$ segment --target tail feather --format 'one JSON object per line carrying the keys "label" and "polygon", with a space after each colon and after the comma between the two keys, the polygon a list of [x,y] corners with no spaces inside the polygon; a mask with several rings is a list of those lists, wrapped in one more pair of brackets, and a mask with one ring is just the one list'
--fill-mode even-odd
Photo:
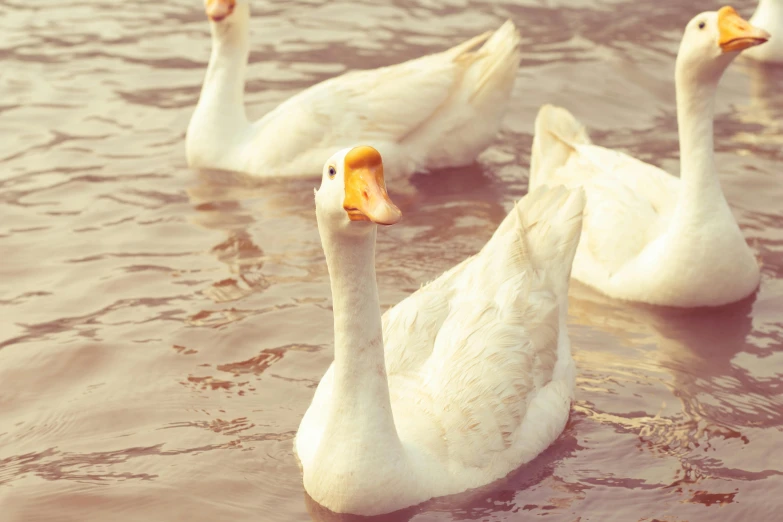
{"label": "tail feather", "polygon": [[445,54],[458,61],[475,57],[476,49],[479,45],[487,41],[492,35],[492,31],[487,31],[482,33],[445,51]]}
{"label": "tail feather", "polygon": [[[492,256],[493,260],[487,265],[493,268],[486,272],[503,274],[515,271],[502,268],[507,265],[519,268],[523,265],[547,273],[561,297],[567,296],[571,269],[581,233],[582,219],[586,199],[583,188],[568,189],[561,185],[551,187],[547,186],[539,187],[521,199],[498,227],[480,254]],[[502,246],[505,242],[515,247],[509,248]]]}
{"label": "tail feather", "polygon": [[[460,84],[471,87],[467,99],[473,103],[485,93],[496,94],[503,91],[510,90],[513,85],[519,65],[520,57],[520,36],[512,20],[508,20],[494,32],[489,31],[477,36],[450,49],[446,53],[455,61],[463,63],[466,68],[465,76]],[[476,48],[483,43],[482,47]]]}
{"label": "tail feather", "polygon": [[523,227],[529,253],[533,266],[550,274],[561,295],[566,295],[572,266],[581,233],[583,212],[586,199],[582,188],[568,189],[561,185],[552,187],[542,186],[527,194],[516,206]]}
{"label": "tail feather", "polygon": [[467,73],[476,75],[469,84],[474,87],[469,100],[475,104],[486,92],[495,95],[499,92],[511,91],[519,67],[520,57],[520,36],[512,20],[507,20],[502,26],[495,31],[477,52],[479,58],[476,63]]}
{"label": "tail feather", "polygon": [[592,143],[583,125],[566,109],[549,105],[545,105],[540,108],[535,123],[535,134],[532,148],[529,184],[531,190],[545,183],[549,174],[566,163],[576,145]]}
{"label": "tail feather", "polygon": [[[424,148],[422,163],[431,169],[462,166],[469,164],[494,141],[503,121],[519,67],[519,35],[512,21],[507,21],[494,32],[478,36],[445,52],[455,66],[455,73],[449,96],[415,132],[406,135],[405,140],[410,143],[420,141],[416,146]],[[444,55],[437,55],[440,60]]]}

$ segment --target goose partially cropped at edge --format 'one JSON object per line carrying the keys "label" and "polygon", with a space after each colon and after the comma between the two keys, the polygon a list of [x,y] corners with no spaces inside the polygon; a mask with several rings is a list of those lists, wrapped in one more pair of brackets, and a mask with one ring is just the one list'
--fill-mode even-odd
{"label": "goose partially cropped at edge", "polygon": [[520,199],[479,254],[465,260],[381,315],[375,271],[375,246],[377,225],[393,225],[402,215],[386,194],[381,156],[372,148],[364,146],[338,152],[324,166],[321,184],[315,196],[317,222],[331,280],[335,337],[335,358],[318,387],[296,435],[295,449],[302,466],[304,487],[314,501],[334,512],[367,515],[383,514],[417,504],[434,497],[457,493],[498,480],[538,455],[560,435],[568,419],[574,387],[575,370],[566,323],[569,272],[580,234],[584,195],[581,189],[542,188]]}
{"label": "goose partially cropped at edge", "polygon": [[206,11],[210,21],[213,47],[200,98],[187,130],[186,145],[187,162],[190,167],[238,171],[261,177],[319,176],[324,160],[336,150],[361,142],[371,144],[383,153],[388,170],[396,175],[471,164],[495,138],[506,110],[519,64],[519,34],[510,20],[493,33],[485,33],[446,51],[388,67],[350,72],[315,85],[295,95],[257,121],[248,122],[243,101],[246,66],[249,52],[249,0],[205,0]]}
{"label": "goose partially cropped at edge", "polygon": [[675,76],[681,167],[680,178],[622,153],[593,145],[581,124],[565,109],[544,105],[537,116],[531,162],[530,187],[563,184],[569,187],[584,187],[587,197],[582,237],[574,262],[573,277],[613,298],[676,307],[717,306],[740,300],[756,291],[760,281],[760,268],[739,227],[723,194],[716,170],[713,142],[714,103],[718,83],[725,69],[741,50],[764,43],[769,37],[766,31],[751,26],[730,7],[723,7],[718,12],[702,12],[687,24],[677,57]]}
{"label": "goose partially cropped at edge", "polygon": [[749,49],[743,54],[750,58],[761,62],[765,62],[783,64],[783,0],[760,0],[759,4],[754,14],[750,19],[750,23],[755,26],[768,31],[771,34],[768,42],[764,45]]}

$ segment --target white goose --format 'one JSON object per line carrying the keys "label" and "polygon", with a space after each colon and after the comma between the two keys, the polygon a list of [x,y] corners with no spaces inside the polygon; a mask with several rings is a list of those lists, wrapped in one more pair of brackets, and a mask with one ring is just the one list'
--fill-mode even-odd
{"label": "white goose", "polygon": [[566,325],[569,272],[580,234],[584,196],[581,190],[541,189],[520,200],[483,249],[381,315],[375,273],[376,224],[394,224],[402,215],[386,194],[381,157],[375,149],[365,146],[338,152],[325,164],[321,185],[315,196],[317,221],[331,279],[335,335],[335,359],[319,385],[297,433],[295,447],[303,469],[304,488],[314,500],[334,512],[367,515],[381,514],[493,482],[536,456],[559,436],[569,416],[575,372]]}
{"label": "white goose", "polygon": [[769,31],[771,34],[769,41],[766,45],[750,49],[744,54],[749,57],[762,62],[783,63],[783,0],[760,0],[758,7],[754,14],[750,19],[750,23],[755,26]]}
{"label": "white goose", "polygon": [[748,24],[730,7],[724,7],[717,12],[703,12],[688,22],[678,53],[675,72],[681,163],[681,175],[679,179],[654,166],[642,162],[622,153],[592,145],[583,127],[564,109],[544,105],[537,116],[531,163],[530,185],[563,184],[569,187],[584,187],[587,197],[582,237],[573,266],[574,278],[614,298],[677,307],[717,306],[742,299],[755,291],[760,281],[759,266],[735,220],[724,196],[716,173],[713,143],[714,102],[716,89],[723,72],[740,51],[766,41],[769,34]]}
{"label": "white goose", "polygon": [[372,144],[384,154],[388,170],[401,174],[470,164],[494,139],[506,109],[519,64],[519,36],[513,23],[508,21],[493,34],[485,33],[447,51],[392,66],[348,73],[313,86],[289,99],[258,121],[250,123],[246,117],[243,100],[245,73],[249,50],[248,23],[250,18],[248,0],[206,0],[206,11],[210,20],[213,48],[200,98],[187,130],[186,150],[189,167],[238,171],[258,176],[318,176],[326,158],[335,150],[361,142]]}

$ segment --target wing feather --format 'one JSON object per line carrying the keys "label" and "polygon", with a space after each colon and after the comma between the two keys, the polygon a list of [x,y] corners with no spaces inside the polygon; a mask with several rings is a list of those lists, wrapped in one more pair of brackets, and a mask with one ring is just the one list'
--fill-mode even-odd
{"label": "wing feather", "polygon": [[579,249],[587,252],[593,262],[599,266],[610,276],[639,254],[656,238],[664,232],[674,210],[679,188],[679,180],[661,169],[620,152],[593,145],[577,145],[566,163],[551,175],[547,182],[552,185],[562,184],[570,188],[582,186],[587,196],[584,218],[583,234]]}

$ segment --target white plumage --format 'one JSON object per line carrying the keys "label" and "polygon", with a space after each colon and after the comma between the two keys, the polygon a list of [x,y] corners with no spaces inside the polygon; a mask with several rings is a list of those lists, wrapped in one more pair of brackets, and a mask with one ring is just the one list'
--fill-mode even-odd
{"label": "white plumage", "polygon": [[725,199],[716,173],[713,142],[714,97],[719,80],[724,70],[742,47],[762,43],[768,35],[749,25],[730,8],[723,8],[720,12],[700,13],[687,25],[675,67],[681,158],[681,177],[677,178],[658,168],[619,152],[593,145],[581,124],[565,109],[543,106],[537,116],[531,164],[530,186],[556,185],[585,188],[587,199],[582,236],[573,267],[574,278],[612,297],[661,305],[685,307],[716,306],[742,299],[756,290],[760,279],[759,267]]}
{"label": "white plumage", "polygon": [[[186,145],[188,164],[192,167],[239,171],[258,176],[317,176],[324,162],[334,151],[360,142],[372,145],[382,153],[389,173],[400,174],[470,164],[495,138],[506,110],[519,64],[519,34],[510,20],[493,33],[485,33],[446,51],[388,67],[350,72],[315,85],[289,99],[256,122],[250,124],[245,114],[243,100],[245,69],[249,51],[248,36],[249,7],[246,0],[238,0],[232,12],[218,21],[211,19],[213,49],[199,102],[188,127]],[[211,3],[234,2],[230,0],[208,0],[208,13]]]}
{"label": "white plumage", "polygon": [[751,19],[749,23],[766,30],[771,34],[769,41],[764,45],[749,49],[744,54],[753,59],[763,62],[778,63],[783,63],[783,0],[760,0],[758,7]]}
{"label": "white plumage", "polygon": [[340,214],[331,201],[341,201],[341,193],[330,188],[340,184],[341,171],[333,181],[325,176],[316,197],[319,227],[330,271],[335,317],[335,361],[322,379],[296,436],[295,447],[303,468],[305,488],[315,501],[336,512],[372,515],[394,511],[435,497],[464,491],[497,480],[535,457],[555,440],[566,424],[573,394],[575,372],[566,325],[569,272],[580,234],[584,196],[581,190],[540,189],[520,200],[480,253],[464,261],[387,311],[380,319],[374,269],[366,266],[374,263],[375,226],[359,239],[338,231],[342,225],[329,216]]}

